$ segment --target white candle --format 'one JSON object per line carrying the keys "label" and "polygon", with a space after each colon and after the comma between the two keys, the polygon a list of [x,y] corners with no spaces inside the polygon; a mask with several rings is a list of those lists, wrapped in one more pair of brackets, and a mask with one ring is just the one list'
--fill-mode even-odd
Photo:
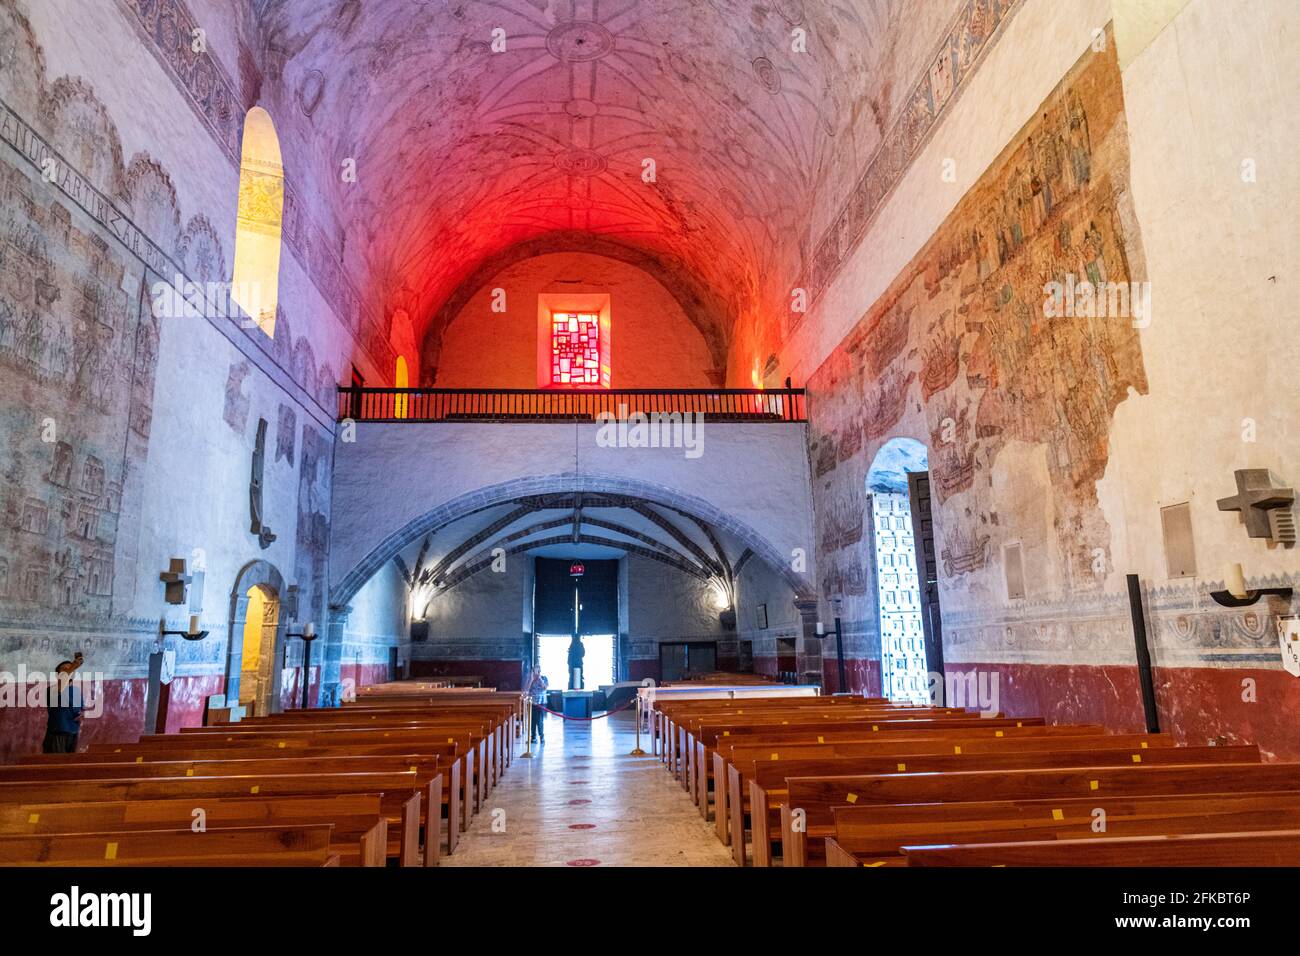
{"label": "white candle", "polygon": [[1248,594],[1241,563],[1230,563],[1225,566],[1225,587],[1231,595],[1237,598],[1246,598]]}
{"label": "white candle", "polygon": [[314,622],[308,622],[305,626],[304,631],[304,635],[309,638],[315,636],[315,631]]}
{"label": "white candle", "polygon": [[188,633],[191,635],[195,635],[199,633],[199,615],[191,615],[189,619],[189,629]]}

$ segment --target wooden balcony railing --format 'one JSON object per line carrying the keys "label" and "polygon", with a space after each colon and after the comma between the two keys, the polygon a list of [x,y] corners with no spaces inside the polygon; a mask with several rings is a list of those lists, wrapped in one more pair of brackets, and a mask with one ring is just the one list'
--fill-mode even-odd
{"label": "wooden balcony railing", "polygon": [[711,422],[805,422],[805,389],[626,389],[556,390],[421,388],[338,388],[339,420],[398,422],[578,422],[625,418],[632,414],[696,414]]}

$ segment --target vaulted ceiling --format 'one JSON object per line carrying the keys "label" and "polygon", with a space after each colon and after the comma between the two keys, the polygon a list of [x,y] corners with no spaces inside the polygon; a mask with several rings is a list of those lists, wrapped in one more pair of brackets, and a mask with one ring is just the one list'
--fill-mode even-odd
{"label": "vaulted ceiling", "polygon": [[424,604],[471,577],[490,570],[501,557],[520,554],[570,558],[612,558],[632,554],[664,564],[713,587],[730,602],[734,593],[736,577],[755,554],[731,535],[694,516],[636,498],[618,495],[572,493],[527,497],[475,511],[410,544],[397,558],[398,567],[418,600],[415,612],[420,615]]}
{"label": "vaulted ceiling", "polygon": [[[691,291],[713,323],[710,336],[733,361],[733,379],[749,380],[733,346],[744,338],[744,364],[773,341],[811,244],[878,143],[958,0],[515,0],[254,0],[265,76],[294,104],[326,195],[319,197],[345,232],[344,261],[389,313],[403,307],[414,321],[416,339],[436,342],[458,288],[516,245],[622,248],[629,257],[653,260],[657,273]],[[349,156],[357,160],[357,183],[343,183],[338,166]]]}

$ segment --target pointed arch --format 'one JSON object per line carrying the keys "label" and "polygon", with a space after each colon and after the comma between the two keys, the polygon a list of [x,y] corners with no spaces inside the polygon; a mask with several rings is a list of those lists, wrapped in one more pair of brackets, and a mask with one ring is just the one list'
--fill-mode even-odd
{"label": "pointed arch", "polygon": [[271,116],[262,107],[253,107],[246,115],[242,147],[232,298],[269,338],[274,336],[278,297],[278,278],[281,253],[284,194],[284,176],[279,142]]}

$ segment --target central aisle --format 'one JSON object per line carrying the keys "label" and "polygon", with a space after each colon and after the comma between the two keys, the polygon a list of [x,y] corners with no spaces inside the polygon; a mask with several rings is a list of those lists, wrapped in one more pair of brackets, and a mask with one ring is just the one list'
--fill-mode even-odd
{"label": "central aisle", "polygon": [[[566,721],[549,714],[546,719],[546,743],[533,745],[533,759],[516,756],[452,857],[444,857],[440,866],[734,866],[729,851],[719,842],[711,824],[704,823],[686,791],[673,779],[655,756],[628,757],[635,744],[635,719],[628,712],[590,722]],[[643,735],[642,748],[649,750],[649,740]]]}

